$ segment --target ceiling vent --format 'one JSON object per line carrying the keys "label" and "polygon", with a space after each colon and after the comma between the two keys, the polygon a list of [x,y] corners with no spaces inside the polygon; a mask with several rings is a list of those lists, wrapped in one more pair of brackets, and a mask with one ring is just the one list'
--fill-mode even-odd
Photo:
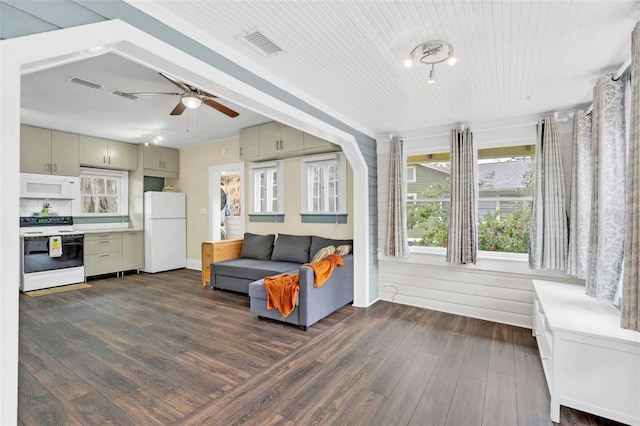
{"label": "ceiling vent", "polygon": [[284,51],[283,49],[270,39],[262,32],[255,28],[243,32],[238,36],[247,43],[257,49],[266,56],[276,55]]}
{"label": "ceiling vent", "polygon": [[85,86],[94,89],[102,89],[104,86],[100,84],[92,82],[76,77],[72,77],[68,79],[69,82]]}
{"label": "ceiling vent", "polygon": [[135,100],[139,98],[138,97],[134,95],[127,93],[122,92],[117,90],[113,90],[108,93],[110,94],[126,98],[131,100]]}

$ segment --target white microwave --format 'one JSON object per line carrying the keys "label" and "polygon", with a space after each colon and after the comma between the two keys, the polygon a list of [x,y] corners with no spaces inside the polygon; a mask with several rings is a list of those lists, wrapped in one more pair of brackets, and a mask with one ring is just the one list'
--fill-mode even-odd
{"label": "white microwave", "polygon": [[35,174],[27,173],[21,173],[20,180],[20,198],[50,199],[74,199],[80,194],[80,181],[79,177],[73,177],[54,175]]}

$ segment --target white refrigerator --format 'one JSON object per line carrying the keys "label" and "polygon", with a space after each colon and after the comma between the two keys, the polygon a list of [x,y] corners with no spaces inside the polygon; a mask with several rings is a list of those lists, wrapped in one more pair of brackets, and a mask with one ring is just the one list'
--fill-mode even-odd
{"label": "white refrigerator", "polygon": [[153,273],[186,267],[186,216],[185,193],[178,193],[149,191],[144,193],[144,221],[145,249],[145,266],[142,271]]}

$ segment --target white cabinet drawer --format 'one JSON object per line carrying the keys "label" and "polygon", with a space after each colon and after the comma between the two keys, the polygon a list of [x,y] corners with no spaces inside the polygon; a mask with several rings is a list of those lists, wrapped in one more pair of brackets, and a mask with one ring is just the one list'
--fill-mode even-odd
{"label": "white cabinet drawer", "polygon": [[84,260],[85,276],[88,276],[104,274],[120,271],[122,267],[122,252],[112,252],[110,253],[101,253],[85,255]]}
{"label": "white cabinet drawer", "polygon": [[109,237],[95,240],[91,239],[85,239],[84,249],[86,254],[108,253],[113,252],[120,252],[122,249],[122,240],[121,236],[117,237],[113,237]]}

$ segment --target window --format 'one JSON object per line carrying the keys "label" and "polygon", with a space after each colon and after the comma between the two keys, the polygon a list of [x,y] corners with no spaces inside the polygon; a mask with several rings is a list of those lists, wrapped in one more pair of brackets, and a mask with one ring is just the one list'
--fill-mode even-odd
{"label": "window", "polygon": [[[535,147],[531,145],[523,145],[477,150],[478,224],[478,250],[517,253],[528,252],[529,234],[535,165]],[[446,247],[449,209],[450,162],[448,153],[435,153],[423,155],[407,156],[407,168],[415,167],[415,182],[407,182],[407,233],[411,246]],[[411,194],[418,194],[414,199]]]}
{"label": "window", "polygon": [[251,214],[281,214],[283,210],[283,190],[281,186],[283,179],[283,160],[272,162],[260,163],[250,166],[250,185],[251,201],[250,210]]}
{"label": "window", "polygon": [[124,216],[128,214],[128,172],[124,171],[114,171],[98,169],[80,168],[80,194],[79,211],[76,215],[83,216]]}
{"label": "window", "polygon": [[346,160],[341,152],[303,157],[301,159],[301,213],[316,215],[334,215],[347,213],[346,186]]}
{"label": "window", "polygon": [[406,207],[407,233],[410,246],[446,247],[450,196],[450,162],[448,153],[431,154],[410,156],[407,159],[408,169],[414,169],[414,182],[407,182],[407,200]]}
{"label": "window", "polygon": [[411,183],[416,182],[416,166],[407,166],[406,170],[407,172],[407,182]]}

